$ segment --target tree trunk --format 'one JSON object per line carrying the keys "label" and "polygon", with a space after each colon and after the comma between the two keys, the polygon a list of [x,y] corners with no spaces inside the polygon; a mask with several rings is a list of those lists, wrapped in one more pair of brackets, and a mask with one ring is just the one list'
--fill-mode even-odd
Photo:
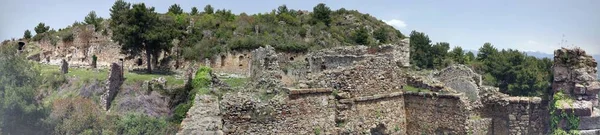
{"label": "tree trunk", "polygon": [[147,66],[147,73],[151,74],[152,73],[152,69],[151,64],[152,63],[151,60],[152,62],[151,55],[152,53],[148,50],[150,49],[146,49],[147,64],[146,62]]}

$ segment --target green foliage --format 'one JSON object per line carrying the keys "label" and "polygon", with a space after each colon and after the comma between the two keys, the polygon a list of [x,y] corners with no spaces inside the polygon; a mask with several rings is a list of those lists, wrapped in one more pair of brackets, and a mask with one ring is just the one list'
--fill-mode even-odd
{"label": "green foliage", "polygon": [[450,65],[452,63],[448,61],[447,62],[448,51],[450,47],[449,43],[445,42],[439,42],[435,44],[434,44],[429,51],[430,53],[426,54],[431,56],[431,62],[433,66],[434,69],[441,69],[446,67]]}
{"label": "green foliage", "polygon": [[173,121],[177,123],[181,123],[181,122],[185,117],[186,119],[187,113],[192,106],[193,106],[193,102],[186,102],[188,103],[183,103],[176,106],[175,111],[173,115]]}
{"label": "green foliage", "polygon": [[170,13],[178,15],[183,13],[183,9],[177,4],[175,4],[171,5],[168,9],[168,12],[166,13]]}
{"label": "green foliage", "polygon": [[64,33],[64,34],[60,36],[62,40],[62,42],[73,42],[74,40],[74,34],[71,32],[68,32]]}
{"label": "green foliage", "polygon": [[110,10],[111,21],[110,22],[110,26],[113,31],[121,24],[127,19],[127,15],[130,8],[131,4],[126,2],[122,0],[117,0],[113,5]]}
{"label": "green foliage", "polygon": [[39,134],[45,132],[45,124],[38,120],[47,117],[47,110],[35,100],[38,86],[40,86],[42,79],[40,75],[40,68],[27,61],[23,55],[19,55],[16,51],[17,44],[9,44],[7,45],[0,46],[0,127],[3,133],[10,134]]}
{"label": "green foliage", "polygon": [[33,36],[32,35],[30,30],[26,30],[24,33],[24,34],[23,38],[25,39],[29,39]]}
{"label": "green foliage", "polygon": [[84,22],[87,24],[90,24],[94,26],[95,27],[95,31],[98,31],[102,29],[101,26],[102,26],[101,24],[104,19],[100,17],[97,16],[95,12],[96,11],[92,11],[84,18]]}
{"label": "green foliage", "polygon": [[127,114],[116,122],[116,128],[117,134],[133,134],[137,135],[146,134],[174,134],[175,131],[173,126],[165,120],[161,118],[155,118],[148,116],[140,114]]}
{"label": "green foliage", "polygon": [[404,85],[403,88],[405,91],[418,92],[430,92],[430,90],[421,88],[415,87],[408,85]]}
{"label": "green foliage", "polygon": [[369,34],[367,29],[363,27],[360,28],[354,32],[352,37],[353,37],[354,42],[361,45],[369,45]]}
{"label": "green foliage", "polygon": [[413,65],[420,68],[432,68],[433,66],[433,57],[430,55],[431,45],[430,46],[431,41],[428,36],[423,33],[415,31],[412,31],[410,35],[410,60]]}
{"label": "green foliage", "polygon": [[197,15],[198,13],[198,9],[196,7],[192,7],[190,14],[191,15]]}
{"label": "green foliage", "polygon": [[[574,114],[574,112],[570,113],[564,112],[559,112],[557,108],[565,104],[572,105],[573,101],[569,96],[562,93],[563,89],[559,91],[553,95],[553,99],[549,109],[550,113],[550,132],[555,135],[572,135],[577,134],[579,133],[574,130],[577,130],[579,126],[579,117]],[[564,131],[559,125],[560,122],[566,119],[566,128]]]}
{"label": "green foliage", "polygon": [[331,22],[332,21],[330,15],[332,10],[323,3],[319,3],[318,5],[313,8],[313,11],[312,15],[315,24],[318,22],[322,22],[326,25],[327,25],[328,27]]}
{"label": "green foliage", "polygon": [[449,54],[452,59],[459,64],[464,64],[466,63],[466,59],[464,51],[462,48],[463,47],[458,46],[454,48],[453,48]]}
{"label": "green foliage", "polygon": [[214,12],[214,8],[209,4],[210,5],[206,5],[204,8],[204,13],[207,14],[213,14]]}
{"label": "green foliage", "polygon": [[373,34],[374,38],[378,40],[379,40],[380,43],[387,43],[389,42],[389,38],[387,29],[383,28],[385,27],[381,27],[377,29],[373,32]]}
{"label": "green foliage", "polygon": [[45,23],[39,23],[34,29],[34,30],[37,34],[41,34],[49,31],[47,30],[50,30],[50,27],[45,25]]}
{"label": "green foliage", "polygon": [[316,135],[320,135],[321,133],[321,129],[317,127],[318,128],[314,128],[314,134]]}
{"label": "green foliage", "polygon": [[[139,4],[134,4],[132,9],[123,9],[123,17],[117,17],[115,27],[112,27],[113,33],[112,39],[120,44],[122,52],[127,54],[136,56],[143,52],[147,53],[146,54],[147,63],[151,63],[151,58],[156,56],[161,51],[167,51],[173,46],[169,43],[173,40],[174,33],[173,28],[175,23],[171,21],[160,19],[154,9],[154,7],[147,8],[144,3]],[[147,64],[147,69],[148,73],[152,73],[152,64]],[[118,6],[116,5],[112,7]]]}
{"label": "green foliage", "polygon": [[193,85],[191,85],[195,88],[197,88],[208,87],[210,84],[212,79],[210,75],[210,72],[212,72],[212,69],[208,67],[202,66],[198,69],[198,70],[195,75],[195,77],[193,80]]}

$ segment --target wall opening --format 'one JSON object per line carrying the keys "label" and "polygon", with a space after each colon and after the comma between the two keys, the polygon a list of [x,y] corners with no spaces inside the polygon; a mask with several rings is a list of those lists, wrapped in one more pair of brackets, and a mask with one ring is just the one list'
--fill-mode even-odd
{"label": "wall opening", "polygon": [[143,64],[143,60],[140,58],[138,58],[136,62],[137,66],[141,66]]}
{"label": "wall opening", "polygon": [[242,63],[243,63],[244,56],[240,55],[238,58],[238,62],[240,67],[244,66],[243,65]]}
{"label": "wall opening", "polygon": [[290,61],[294,61],[294,57],[290,57],[289,59]]}
{"label": "wall opening", "polygon": [[25,43],[23,42],[18,42],[18,46],[19,44],[18,49],[20,51],[22,51],[24,49]]}
{"label": "wall opening", "polygon": [[226,56],[225,55],[221,55],[221,67],[224,67],[226,62],[225,63]]}

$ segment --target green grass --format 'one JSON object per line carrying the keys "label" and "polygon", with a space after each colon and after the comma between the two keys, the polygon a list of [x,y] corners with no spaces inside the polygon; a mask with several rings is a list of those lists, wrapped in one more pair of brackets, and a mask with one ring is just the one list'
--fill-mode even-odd
{"label": "green grass", "polygon": [[[82,82],[86,82],[92,80],[107,80],[108,76],[108,69],[100,69],[94,70],[96,69],[82,68],[69,68],[69,72],[67,74],[68,77],[73,77],[78,78]],[[184,79],[178,79],[173,75],[151,74],[137,74],[139,73],[125,71],[125,77],[126,79],[124,83],[127,84],[132,84],[149,80],[156,78],[163,77],[167,80],[168,85],[184,85]],[[59,66],[49,65],[41,65],[41,70],[42,74],[54,72],[59,71]]]}
{"label": "green grass", "polygon": [[223,81],[231,87],[242,87],[247,83],[249,79],[247,78],[228,78],[224,79],[220,79]]}
{"label": "green grass", "polygon": [[417,92],[430,92],[430,90],[421,88],[414,87],[409,85],[405,85],[404,87],[403,85],[403,89],[406,91]]}

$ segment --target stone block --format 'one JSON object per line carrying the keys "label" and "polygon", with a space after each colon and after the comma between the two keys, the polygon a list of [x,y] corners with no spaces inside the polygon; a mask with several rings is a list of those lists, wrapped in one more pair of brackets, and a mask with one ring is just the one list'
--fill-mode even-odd
{"label": "stone block", "polygon": [[586,93],[588,93],[588,95],[595,95],[599,93],[600,91],[600,82],[594,82],[590,83],[587,87],[586,85]]}
{"label": "stone block", "polygon": [[575,101],[572,103],[570,103],[566,101],[559,101],[557,108],[559,112],[571,114],[573,114],[577,116],[591,116],[592,112],[592,108],[593,104],[591,101]]}
{"label": "stone block", "polygon": [[596,129],[600,129],[600,116],[582,116],[584,117],[580,117],[579,128],[577,129],[582,130],[587,130]]}
{"label": "stone block", "polygon": [[600,129],[595,129],[591,130],[580,130],[579,133],[581,135],[600,135]]}
{"label": "stone block", "polygon": [[570,79],[570,73],[568,68],[567,67],[555,65],[553,68],[554,77],[554,81],[558,82],[563,81],[568,81],[566,80]]}
{"label": "stone block", "polygon": [[580,84],[576,84],[574,90],[574,94],[582,95],[586,93],[586,87],[584,85]]}

